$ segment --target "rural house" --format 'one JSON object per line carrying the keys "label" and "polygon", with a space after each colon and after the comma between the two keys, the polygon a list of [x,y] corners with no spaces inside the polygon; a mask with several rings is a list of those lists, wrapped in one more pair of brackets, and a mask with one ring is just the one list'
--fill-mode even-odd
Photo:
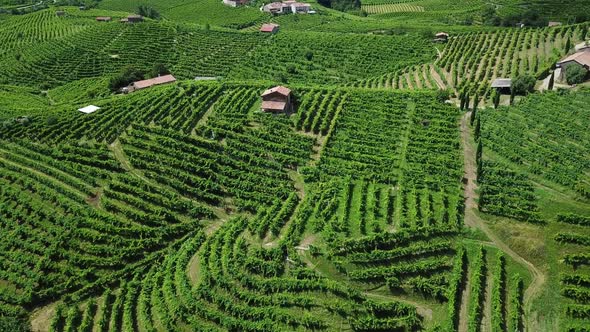
{"label": "rural house", "polygon": [[499,93],[504,94],[510,94],[511,92],[512,81],[511,79],[503,78],[496,78],[492,83],[491,87],[497,90]]}
{"label": "rural house", "polygon": [[148,88],[153,86],[172,83],[176,82],[176,78],[172,75],[166,75],[160,76],[155,78],[139,81],[134,82],[127,87],[123,88],[121,92],[127,93]]}
{"label": "rural house", "polygon": [[279,30],[279,24],[269,23],[267,24],[263,24],[261,28],[260,27],[260,32],[267,33],[277,33]]}
{"label": "rural house", "polygon": [[560,26],[563,24],[560,22],[555,21],[552,21],[548,22],[548,27],[553,27]]}
{"label": "rural house", "polygon": [[261,95],[262,99],[262,103],[261,108],[263,112],[272,113],[286,113],[290,112],[292,108],[291,103],[291,90],[283,86],[278,86],[267,90]]}
{"label": "rural house", "polygon": [[583,66],[586,70],[590,70],[590,51],[583,50],[575,53],[565,58],[558,62],[557,62],[556,66],[558,69],[558,74],[556,78],[559,80],[566,80],[565,73],[568,66],[575,65]]}
{"label": "rural house", "polygon": [[223,0],[223,3],[228,6],[235,7],[246,5],[249,1],[250,0]]}
{"label": "rural house", "polygon": [[288,0],[290,1],[277,2],[273,2],[262,7],[262,11],[273,14],[287,14],[291,13],[295,14],[300,13],[311,13],[311,5],[306,3],[296,2],[298,1]]}
{"label": "rural house", "polygon": [[96,17],[96,21],[101,22],[109,22],[113,19],[110,17]]}

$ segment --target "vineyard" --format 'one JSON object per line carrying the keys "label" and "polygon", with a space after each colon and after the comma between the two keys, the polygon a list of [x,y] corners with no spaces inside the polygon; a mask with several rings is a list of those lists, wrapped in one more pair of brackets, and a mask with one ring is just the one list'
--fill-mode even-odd
{"label": "vineyard", "polygon": [[468,32],[452,37],[446,45],[437,46],[440,53],[436,61],[429,64],[413,65],[382,75],[359,81],[351,84],[358,87],[400,89],[449,89],[461,94],[468,94],[474,99],[481,100],[490,98],[492,94],[490,83],[497,78],[509,78],[528,73],[540,79],[545,78],[554,63],[567,54],[566,45],[573,45],[587,39],[589,29],[587,24],[538,29],[520,29],[485,32]]}
{"label": "vineyard", "polygon": [[[259,1],[232,8],[217,0],[125,1],[103,0],[72,6],[66,1],[0,0],[0,291],[0,331],[20,332],[309,331],[455,331],[462,332],[587,331],[590,320],[590,135],[590,93],[585,82],[568,90],[535,92],[491,108],[488,101],[496,95],[488,85],[496,78],[530,74],[542,80],[575,45],[589,38],[589,27],[568,8],[561,13],[551,1],[498,0],[493,5],[499,15],[519,15],[525,10],[546,9],[542,19],[564,20],[556,27],[501,28],[482,25],[486,2],[433,0],[366,0],[343,12],[339,2],[310,3],[314,13],[282,15],[265,14]],[[175,81],[142,89],[140,80],[171,74]],[[119,21],[140,10],[149,13],[137,23]],[[265,22],[280,24],[277,34],[258,31]],[[433,42],[433,35],[442,30],[451,35],[446,43]]]}

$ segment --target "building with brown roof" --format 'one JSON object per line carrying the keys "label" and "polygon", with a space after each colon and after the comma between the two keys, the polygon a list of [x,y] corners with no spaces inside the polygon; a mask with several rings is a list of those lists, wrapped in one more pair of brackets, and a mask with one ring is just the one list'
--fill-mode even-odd
{"label": "building with brown roof", "polygon": [[96,17],[96,21],[101,22],[108,22],[112,21],[112,18],[110,17]]}
{"label": "building with brown roof", "polygon": [[267,90],[261,95],[262,100],[261,111],[269,113],[286,113],[290,112],[292,108],[291,101],[291,90],[283,86],[277,86]]}
{"label": "building with brown roof", "polygon": [[172,75],[164,75],[155,78],[139,81],[134,82],[127,87],[123,88],[122,91],[126,93],[144,89],[157,85],[168,84],[176,82],[176,78]]}
{"label": "building with brown roof", "polygon": [[263,24],[261,28],[260,27],[260,32],[267,33],[277,33],[279,30],[279,26],[278,24],[270,23],[266,23],[268,24]]}
{"label": "building with brown roof", "polygon": [[561,73],[559,78],[557,79],[562,80],[566,79],[565,74],[566,70],[569,66],[576,65],[581,66],[587,70],[590,70],[590,51],[581,50],[557,62],[556,67],[559,68]]}

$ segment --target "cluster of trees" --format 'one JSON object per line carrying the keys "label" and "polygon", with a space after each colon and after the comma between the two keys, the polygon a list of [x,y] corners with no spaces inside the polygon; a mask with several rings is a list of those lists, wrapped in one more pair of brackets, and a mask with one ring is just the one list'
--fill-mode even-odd
{"label": "cluster of trees", "polygon": [[109,83],[109,87],[111,91],[115,92],[122,88],[127,86],[133,82],[137,81],[142,80],[147,77],[157,77],[161,75],[165,75],[170,73],[166,66],[161,63],[155,63],[149,72],[145,72],[133,66],[128,66],[124,67],[121,71],[110,79]]}
{"label": "cluster of trees", "polygon": [[318,3],[323,6],[337,10],[342,11],[355,11],[360,9],[361,7],[361,1],[359,0],[318,0]]}
{"label": "cluster of trees", "polygon": [[160,18],[160,14],[157,10],[152,7],[144,5],[139,5],[136,12],[139,15],[150,18],[154,19],[158,19]]}

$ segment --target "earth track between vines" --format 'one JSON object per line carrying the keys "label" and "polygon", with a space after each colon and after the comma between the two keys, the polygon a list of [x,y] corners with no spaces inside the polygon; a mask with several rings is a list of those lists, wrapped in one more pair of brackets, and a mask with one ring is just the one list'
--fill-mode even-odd
{"label": "earth track between vines", "polygon": [[476,228],[483,232],[490,240],[497,247],[510,257],[516,262],[523,265],[531,273],[532,281],[526,290],[525,289],[523,304],[525,311],[524,315],[525,331],[534,331],[533,326],[538,326],[538,323],[532,318],[537,316],[532,314],[532,301],[538,294],[541,290],[546,278],[544,274],[541,270],[514,251],[497,236],[479,216],[476,212],[477,207],[477,195],[475,151],[471,143],[472,139],[468,122],[472,112],[468,112],[461,118],[461,131],[464,159],[464,176],[467,180],[464,190],[465,206],[465,224],[469,227]]}

